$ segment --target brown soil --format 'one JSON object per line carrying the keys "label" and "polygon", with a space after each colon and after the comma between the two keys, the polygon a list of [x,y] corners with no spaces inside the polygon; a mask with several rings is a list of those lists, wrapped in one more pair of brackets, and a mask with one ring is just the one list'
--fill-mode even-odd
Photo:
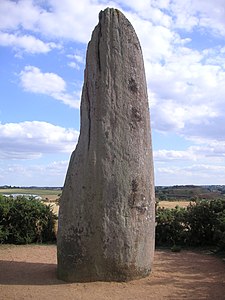
{"label": "brown soil", "polygon": [[43,300],[47,299],[96,300],[135,300],[139,299],[144,300],[159,300],[163,299],[179,300],[183,299],[204,300],[202,299],[218,300],[225,299],[225,265],[222,259],[208,253],[201,251],[189,251],[183,250],[178,253],[174,253],[168,250],[156,250],[153,270],[150,276],[146,278],[125,283],[104,282],[82,283],[75,283],[71,284],[62,282],[56,278],[56,245],[45,246],[47,245],[16,246],[2,245],[0,248],[0,299],[38,299]]}

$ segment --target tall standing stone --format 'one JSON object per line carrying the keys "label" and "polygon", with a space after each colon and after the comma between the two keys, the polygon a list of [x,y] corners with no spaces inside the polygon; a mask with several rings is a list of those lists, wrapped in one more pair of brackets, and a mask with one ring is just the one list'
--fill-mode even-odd
{"label": "tall standing stone", "polygon": [[99,23],[94,30],[87,51],[85,75],[81,103],[81,128],[79,140],[75,150],[72,154],[67,174],[60,204],[58,236],[58,277],[64,281],[79,282],[102,280],[107,281],[124,281],[148,275],[151,269],[154,250],[155,209],[154,192],[153,165],[149,113],[145,73],[140,43],[132,26],[123,14],[116,9],[107,9],[99,13]]}

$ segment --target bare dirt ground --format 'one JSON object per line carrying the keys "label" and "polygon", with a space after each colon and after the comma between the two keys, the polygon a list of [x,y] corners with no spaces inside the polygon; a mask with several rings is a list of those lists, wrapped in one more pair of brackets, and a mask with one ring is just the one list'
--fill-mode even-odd
{"label": "bare dirt ground", "polygon": [[0,299],[36,299],[45,300],[49,299],[93,300],[152,300],[170,299],[175,300],[187,299],[200,300],[206,299],[215,300],[220,300],[225,299],[225,264],[222,259],[205,252],[183,250],[179,253],[174,253],[169,250],[157,250],[155,253],[155,258],[153,270],[150,276],[146,278],[125,283],[106,282],[76,283],[71,284],[61,281],[56,278],[56,245],[36,245],[20,246],[0,245]]}

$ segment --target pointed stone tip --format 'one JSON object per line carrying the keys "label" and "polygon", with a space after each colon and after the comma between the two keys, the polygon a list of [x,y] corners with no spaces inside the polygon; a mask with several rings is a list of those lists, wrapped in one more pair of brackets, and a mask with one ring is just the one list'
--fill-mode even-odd
{"label": "pointed stone tip", "polygon": [[113,13],[111,14],[116,13],[118,16],[119,18],[119,15],[123,15],[121,11],[119,9],[115,8],[106,7],[108,8],[105,9],[100,11],[99,16],[99,20],[100,22],[104,13],[105,15],[108,14]]}

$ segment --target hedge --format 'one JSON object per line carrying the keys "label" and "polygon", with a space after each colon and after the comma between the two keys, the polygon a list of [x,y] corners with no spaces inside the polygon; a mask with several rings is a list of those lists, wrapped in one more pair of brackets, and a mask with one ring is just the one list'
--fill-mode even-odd
{"label": "hedge", "polygon": [[177,205],[174,209],[170,209],[157,206],[156,211],[156,220],[157,224],[156,229],[156,245],[160,246],[165,245],[171,246],[175,245],[192,246],[216,246],[225,251],[225,199],[218,199],[216,200],[203,200],[192,204],[191,202],[187,208],[181,208]]}
{"label": "hedge", "polygon": [[[205,200],[191,204],[186,208],[181,208],[177,205],[174,209],[170,209],[156,206],[156,246],[172,246],[176,245],[183,246],[216,246],[220,249],[225,250],[225,199],[218,199],[209,201]],[[40,201],[33,198],[28,198],[19,196],[15,199],[0,195],[0,243],[24,244],[33,243],[52,242],[56,240],[55,227],[55,223],[57,216],[52,212],[52,207],[44,204]]]}
{"label": "hedge", "polygon": [[56,237],[54,229],[55,222],[57,217],[53,212],[51,206],[44,205],[42,202],[31,197],[27,198],[23,196],[19,196],[15,199],[12,197],[8,197],[0,195],[0,243],[26,244],[30,243],[34,243],[51,242],[56,240]]}

